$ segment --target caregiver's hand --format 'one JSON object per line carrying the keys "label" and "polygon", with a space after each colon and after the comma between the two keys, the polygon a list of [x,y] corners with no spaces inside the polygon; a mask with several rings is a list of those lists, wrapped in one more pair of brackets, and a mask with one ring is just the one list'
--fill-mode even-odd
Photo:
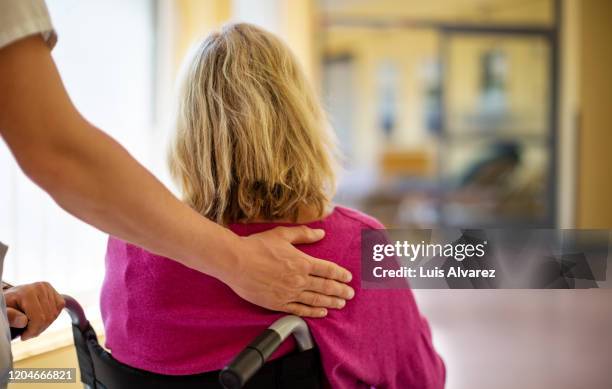
{"label": "caregiver's hand", "polygon": [[354,296],[353,288],[343,283],[351,281],[351,273],[334,263],[314,258],[296,249],[292,244],[314,243],[324,237],[324,231],[304,227],[280,227],[261,233],[242,238],[241,254],[237,259],[237,267],[230,270],[224,281],[241,297],[257,305],[274,310],[310,317],[324,317],[327,313],[327,308],[343,308],[346,301]]}
{"label": "caregiver's hand", "polygon": [[26,340],[37,336],[45,330],[58,316],[64,306],[64,300],[48,282],[37,282],[35,283],[12,287],[4,292],[7,308],[7,314],[10,326],[16,328],[27,328],[21,335],[21,340]]}

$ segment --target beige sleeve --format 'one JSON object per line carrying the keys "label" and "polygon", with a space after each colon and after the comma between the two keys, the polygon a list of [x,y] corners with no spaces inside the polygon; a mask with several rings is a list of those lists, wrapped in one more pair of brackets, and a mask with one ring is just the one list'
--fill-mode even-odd
{"label": "beige sleeve", "polygon": [[44,0],[0,0],[0,49],[18,40],[34,34],[41,34],[51,48],[55,45],[57,38],[51,22],[49,14]]}

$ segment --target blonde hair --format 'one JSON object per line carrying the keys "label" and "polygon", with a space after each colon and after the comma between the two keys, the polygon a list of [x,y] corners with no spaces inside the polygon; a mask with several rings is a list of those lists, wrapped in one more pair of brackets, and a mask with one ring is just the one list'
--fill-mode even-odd
{"label": "blonde hair", "polygon": [[238,221],[296,219],[301,205],[312,207],[322,216],[335,190],[335,140],[317,99],[289,48],[274,35],[250,24],[227,24],[218,32],[212,33],[200,44],[187,68],[181,91],[176,128],[169,155],[170,170],[187,203],[203,215],[221,224]]}

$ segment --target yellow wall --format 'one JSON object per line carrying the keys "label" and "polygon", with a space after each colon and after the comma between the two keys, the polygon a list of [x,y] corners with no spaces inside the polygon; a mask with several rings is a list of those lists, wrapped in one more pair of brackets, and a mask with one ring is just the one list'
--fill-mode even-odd
{"label": "yellow wall", "polygon": [[[176,16],[174,33],[175,37],[175,62],[177,69],[189,48],[198,40],[204,37],[209,32],[217,28],[231,19],[233,2],[229,0],[175,0],[175,12]],[[280,35],[288,44],[300,62],[307,76],[311,79],[316,79],[316,60],[314,54],[314,46],[315,0],[284,0],[279,3]]]}
{"label": "yellow wall", "polygon": [[558,184],[557,203],[558,228],[576,228],[576,214],[577,140],[577,119],[580,106],[579,97],[580,84],[579,73],[581,59],[579,55],[580,49],[580,0],[565,0],[563,4],[562,17],[562,27],[560,40],[561,48],[560,68],[561,76],[561,89],[558,97],[559,105],[559,123],[557,144],[558,150]]}
{"label": "yellow wall", "polygon": [[315,38],[316,8],[315,0],[293,0],[282,2],[281,17],[281,33],[301,64],[308,78],[312,81],[318,80],[318,75],[317,71],[318,67],[314,41]]}
{"label": "yellow wall", "polygon": [[553,23],[553,0],[531,0],[527,1],[509,0],[436,0],[432,1],[420,0],[409,1],[405,0],[377,0],[375,1],[341,1],[321,2],[323,8],[328,16],[332,18],[354,17],[359,18],[374,18],[380,20],[425,20],[443,22],[510,24],[522,23],[540,25],[549,25]]}
{"label": "yellow wall", "polygon": [[580,75],[581,97],[581,120],[579,132],[578,200],[577,215],[577,226],[581,228],[612,228],[612,68],[612,51],[610,41],[612,34],[612,0],[582,0],[581,5],[581,71]]}
{"label": "yellow wall", "polygon": [[175,64],[178,67],[191,46],[199,39],[203,37],[209,32],[218,27],[230,18],[231,8],[231,2],[228,0],[176,0],[175,5],[176,14],[175,27]]}

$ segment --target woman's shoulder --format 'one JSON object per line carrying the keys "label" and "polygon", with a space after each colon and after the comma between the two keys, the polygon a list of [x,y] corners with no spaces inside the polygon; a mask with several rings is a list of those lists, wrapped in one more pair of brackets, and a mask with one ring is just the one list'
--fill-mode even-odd
{"label": "woman's shoulder", "polygon": [[350,208],[342,206],[335,206],[334,213],[344,220],[344,221],[357,227],[361,229],[385,229],[385,226],[378,220],[374,217],[357,210]]}
{"label": "woman's shoulder", "polygon": [[137,258],[154,257],[159,257],[155,254],[150,252],[143,248],[133,244],[125,241],[113,236],[109,236],[108,240],[107,247],[106,257],[111,259],[128,258],[133,259]]}
{"label": "woman's shoulder", "polygon": [[113,248],[114,249],[128,250],[129,249],[141,249],[141,248],[123,240],[114,236],[110,235],[108,237],[107,248],[109,249]]}
{"label": "woman's shoulder", "polygon": [[144,248],[113,236],[109,236],[106,253],[106,263],[116,266],[130,267],[135,269],[145,267],[151,272],[160,274],[164,273],[171,274],[175,274],[186,271],[201,274],[196,271],[186,266],[175,260],[152,252]]}

